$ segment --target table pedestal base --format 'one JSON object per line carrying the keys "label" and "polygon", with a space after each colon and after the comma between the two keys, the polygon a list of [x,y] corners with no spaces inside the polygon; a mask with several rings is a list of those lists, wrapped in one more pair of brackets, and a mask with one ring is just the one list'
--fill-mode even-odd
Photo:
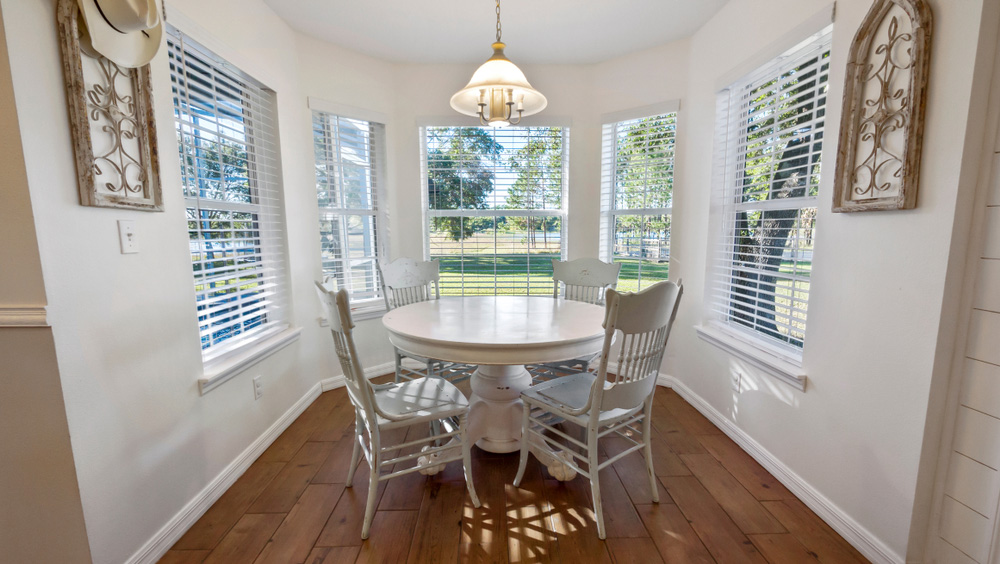
{"label": "table pedestal base", "polygon": [[523,365],[480,365],[471,377],[472,394],[470,398],[469,431],[470,440],[476,440],[475,444],[485,451],[497,453],[508,453],[520,450],[522,403],[520,393],[531,385],[531,377]]}

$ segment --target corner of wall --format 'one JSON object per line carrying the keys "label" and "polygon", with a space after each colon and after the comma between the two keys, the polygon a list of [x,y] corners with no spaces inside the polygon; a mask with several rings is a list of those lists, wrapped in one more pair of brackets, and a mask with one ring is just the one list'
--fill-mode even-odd
{"label": "corner of wall", "polygon": [[[63,393],[52,332],[46,320],[44,283],[17,116],[3,14],[0,5],[0,132],[0,168],[4,171],[3,204],[0,208],[0,262],[15,268],[0,268],[0,364],[4,368],[0,381],[0,453],[0,497],[3,501],[3,511],[0,517],[0,544],[3,548],[3,560],[13,562],[91,562],[91,556],[63,398]],[[56,531],[58,542],[39,542],[44,538],[51,538]]]}
{"label": "corner of wall", "polygon": [[933,370],[932,374],[907,552],[908,560],[918,562],[927,560],[937,536],[934,519],[947,471],[952,430],[962,379],[958,376],[962,367],[972,293],[975,283],[975,268],[979,258],[977,238],[973,232],[982,221],[977,221],[977,213],[990,187],[992,160],[989,156],[1000,120],[1000,81],[996,75],[1000,17],[1000,3],[983,1],[969,109],[965,119],[967,125],[957,195]]}

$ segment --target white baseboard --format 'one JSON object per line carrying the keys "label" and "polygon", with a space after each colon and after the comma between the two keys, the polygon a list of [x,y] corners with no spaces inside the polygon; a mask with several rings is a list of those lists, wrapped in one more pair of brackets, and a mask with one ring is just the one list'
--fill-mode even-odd
{"label": "white baseboard", "polygon": [[[127,564],[155,564],[184,534],[225,492],[274,441],[320,394],[323,389],[322,383],[317,383],[249,446],[202,490],[194,498],[135,553],[127,560]],[[341,386],[344,376],[340,376]],[[328,380],[334,381],[336,377]]]}
{"label": "white baseboard", "polygon": [[[393,360],[379,365],[370,366],[364,369],[364,373],[367,378],[370,378],[395,373],[395,364]],[[344,378],[342,375],[340,378]]]}
{"label": "white baseboard", "polygon": [[880,564],[903,564],[906,560],[894,551],[802,478],[735,424],[676,378],[660,373],[657,379],[657,384],[674,390],[684,399],[717,426],[839,534],[871,561]]}
{"label": "white baseboard", "polygon": [[346,379],[344,375],[340,375],[331,378],[325,379],[320,381],[321,392],[325,392],[345,386],[346,382]]}
{"label": "white baseboard", "polygon": [[[893,551],[733,423],[677,379],[660,372],[657,378],[657,384],[674,390],[732,439],[835,530],[869,559],[880,564],[902,564],[905,560]],[[295,419],[323,392],[345,386],[345,376],[339,375],[321,381],[314,386],[263,433],[217,476],[143,546],[127,560],[127,564],[155,564],[183,535],[222,495]],[[394,363],[390,362],[366,368],[365,377],[371,377],[394,372]]]}
{"label": "white baseboard", "polygon": [[[389,362],[378,365],[375,365],[365,369],[364,374],[366,378],[370,378],[395,373],[395,366],[394,362]],[[325,392],[345,386],[347,380],[343,374],[329,378],[320,381],[321,391]]]}

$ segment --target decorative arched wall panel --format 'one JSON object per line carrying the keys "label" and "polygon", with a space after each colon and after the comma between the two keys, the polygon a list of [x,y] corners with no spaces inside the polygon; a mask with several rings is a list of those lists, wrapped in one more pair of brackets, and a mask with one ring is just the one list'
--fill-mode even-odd
{"label": "decorative arched wall panel", "polygon": [[915,208],[918,188],[932,27],[931,11],[924,0],[875,0],[854,38],[848,60],[836,169],[833,212],[846,212]]}

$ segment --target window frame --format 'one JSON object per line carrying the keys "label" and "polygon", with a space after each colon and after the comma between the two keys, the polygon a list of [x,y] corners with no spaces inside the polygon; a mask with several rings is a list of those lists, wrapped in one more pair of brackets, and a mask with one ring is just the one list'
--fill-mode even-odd
{"label": "window frame", "polygon": [[[196,56],[214,72],[226,75],[226,80],[235,80],[254,89],[261,98],[248,108],[245,99],[241,105],[243,128],[257,131],[247,132],[243,145],[247,148],[246,166],[248,193],[255,200],[249,203],[207,199],[209,206],[201,206],[202,196],[184,194],[186,222],[204,223],[199,219],[191,219],[188,215],[193,209],[196,218],[200,218],[204,209],[255,214],[252,237],[256,240],[253,247],[260,257],[260,271],[270,271],[272,294],[264,298],[265,319],[260,326],[213,342],[209,336],[209,346],[200,348],[204,375],[198,381],[202,395],[251,365],[299,338],[301,329],[290,326],[290,286],[288,272],[287,232],[285,227],[279,132],[277,128],[277,93],[220,54],[225,48],[210,46],[176,26],[167,23],[168,50]],[[191,73],[193,68],[182,58],[171,58],[170,69],[174,122],[183,182],[188,174],[181,131],[190,124],[181,117],[192,112],[189,108],[178,106],[176,73]],[[270,120],[254,124],[248,117],[248,111],[266,110]],[[203,309],[197,309],[202,291],[195,289],[199,335],[204,332],[202,316]],[[192,262],[192,275],[195,288],[200,285]]]}
{"label": "window frame", "polygon": [[[730,321],[731,315],[720,310],[732,311],[734,301],[731,287],[737,261],[734,242],[739,212],[744,211],[807,209],[818,208],[818,180],[813,194],[808,176],[805,195],[785,199],[736,202],[737,197],[743,197],[743,183],[746,154],[739,151],[747,147],[745,130],[749,127],[747,109],[752,103],[748,98],[736,106],[731,103],[731,93],[772,80],[780,81],[781,77],[813,56],[826,57],[814,66],[821,77],[816,90],[818,94],[825,83],[824,104],[820,119],[818,106],[813,108],[807,143],[822,143],[819,150],[812,149],[808,154],[821,157],[827,144],[826,126],[829,119],[829,79],[832,50],[832,20],[827,17],[810,23],[810,30],[796,30],[797,38],[783,41],[785,48],[777,51],[777,55],[761,62],[718,91],[716,117],[716,142],[714,162],[712,228],[716,231],[715,240],[711,242],[706,290],[708,315],[705,321],[697,330],[702,339],[748,361],[800,390],[804,390],[807,378],[802,366],[808,325],[803,319],[802,346],[784,342],[743,324]],[[792,230],[799,230],[801,215],[797,215]],[[811,228],[811,237],[815,237],[815,216]],[[807,309],[811,290],[803,301]],[[815,127],[820,120],[823,124],[822,128]],[[769,182],[773,186],[773,170]],[[791,320],[794,312],[790,310],[788,316]]]}
{"label": "window frame", "polygon": [[[384,204],[386,200],[387,150],[387,117],[376,112],[330,102],[310,97],[307,104],[311,110],[314,154],[318,151],[315,124],[317,114],[340,119],[364,122],[369,125],[369,177],[372,183],[369,187],[372,204],[371,209],[319,206],[319,218],[321,222],[325,212],[345,217],[359,215],[371,216],[374,224],[372,249],[374,296],[365,298],[357,298],[352,291],[351,299],[352,313],[356,321],[378,317],[385,313],[385,302],[382,295],[382,287],[375,264],[388,257],[388,218]],[[324,282],[333,281],[324,268],[323,276]],[[337,163],[339,157],[334,156],[328,163]],[[318,174],[319,163],[314,161],[315,170]],[[350,261],[351,257],[334,260]],[[319,183],[317,179],[316,186],[319,192]]]}
{"label": "window frame", "polygon": [[[565,260],[566,254],[566,243],[568,236],[568,197],[570,138],[570,124],[557,121],[547,121],[534,122],[530,125],[499,128],[501,131],[513,129],[540,129],[559,128],[561,137],[560,198],[560,209],[502,209],[498,208],[476,209],[467,208],[445,209],[433,209],[429,200],[429,172],[427,136],[428,130],[439,128],[463,128],[480,129],[488,131],[495,129],[485,126],[471,126],[465,121],[458,122],[452,119],[422,119],[418,126],[420,151],[421,191],[424,236],[423,240],[425,260],[432,260],[438,255],[432,255],[430,242],[433,218],[444,217],[479,218],[536,217],[542,218],[554,217],[559,219],[560,248],[558,259]],[[552,289],[551,280],[548,280],[538,288],[544,288],[544,292],[531,293],[532,285],[529,278],[525,294],[499,294],[497,280],[494,280],[493,294],[465,294],[466,283],[463,275],[461,285],[462,291],[461,296],[490,295],[532,295],[551,294]],[[446,293],[445,283],[442,282],[442,296]],[[493,256],[498,257],[504,254],[494,252]]]}
{"label": "window frame", "polygon": [[[676,155],[676,138],[677,124],[680,117],[680,100],[672,100],[652,105],[606,114],[601,117],[602,128],[601,167],[601,213],[599,258],[606,262],[613,263],[621,259],[623,265],[632,260],[638,263],[637,291],[643,289],[641,266],[643,255],[636,258],[615,256],[616,217],[621,216],[637,216],[670,217],[671,228],[668,228],[667,245],[669,254],[669,233],[672,229],[672,211],[673,187],[671,191],[671,205],[666,207],[617,208],[618,149],[617,138],[618,127],[637,120],[673,115],[674,132],[670,142],[670,184],[674,184],[674,170]],[[667,270],[669,276],[670,257],[668,253]]]}

